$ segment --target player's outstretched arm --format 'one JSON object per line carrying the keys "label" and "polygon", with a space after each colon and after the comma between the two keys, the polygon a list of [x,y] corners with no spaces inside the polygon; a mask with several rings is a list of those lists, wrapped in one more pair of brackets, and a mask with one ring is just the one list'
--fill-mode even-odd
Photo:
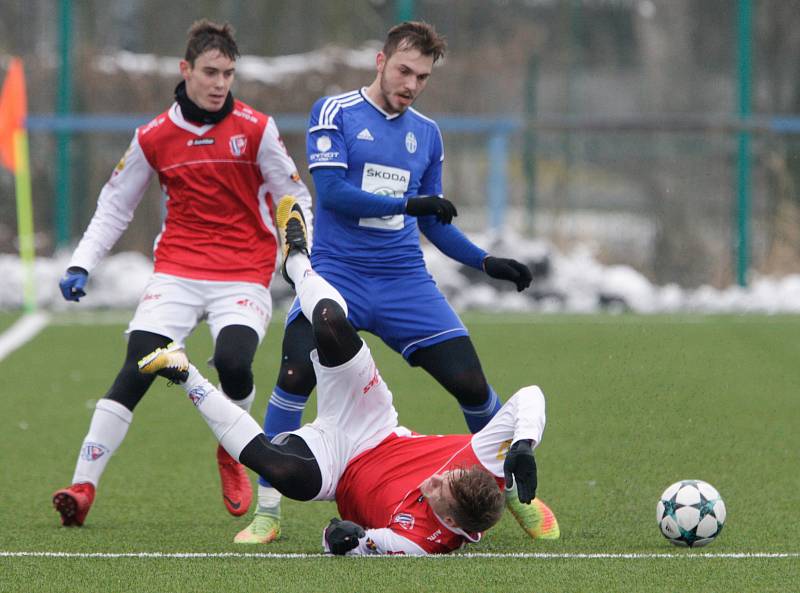
{"label": "player's outstretched arm", "polygon": [[429,216],[433,216],[440,223],[448,226],[457,215],[457,210],[453,203],[442,197],[434,195],[431,196],[420,196],[410,197],[407,199],[405,211],[408,215],[416,217]]}
{"label": "player's outstretched arm", "polygon": [[405,199],[366,192],[351,184],[346,178],[346,171],[338,167],[319,167],[312,170],[318,206],[345,215],[360,218],[370,218],[402,214],[405,210],[406,203]]}
{"label": "player's outstretched arm", "polygon": [[482,265],[483,271],[492,278],[511,281],[516,285],[518,293],[530,286],[532,279],[532,274],[528,266],[516,260],[508,258],[500,258],[488,255],[484,259]]}
{"label": "player's outstretched arm", "polygon": [[[115,168],[99,195],[96,210],[82,238],[70,259],[67,271],[60,282],[61,291],[65,299],[76,301],[85,294],[84,288],[88,275],[113,246],[127,228],[142,197],[153,172],[139,144],[137,135],[135,135],[127,151]],[[80,278],[81,271],[86,275]]]}
{"label": "player's outstretched arm", "polygon": [[323,547],[325,552],[337,555],[355,556],[360,555],[427,555],[428,552],[412,541],[396,533],[389,528],[371,529],[364,530],[361,526],[349,521],[343,521],[333,518],[323,532]]}

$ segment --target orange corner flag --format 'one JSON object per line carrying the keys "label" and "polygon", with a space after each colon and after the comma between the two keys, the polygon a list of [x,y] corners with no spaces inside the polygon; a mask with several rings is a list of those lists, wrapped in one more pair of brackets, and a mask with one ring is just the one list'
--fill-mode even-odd
{"label": "orange corner flag", "polygon": [[12,58],[9,67],[0,95],[0,163],[13,172],[17,171],[14,147],[14,138],[15,132],[24,128],[27,111],[27,104],[25,82],[22,60],[18,58]]}

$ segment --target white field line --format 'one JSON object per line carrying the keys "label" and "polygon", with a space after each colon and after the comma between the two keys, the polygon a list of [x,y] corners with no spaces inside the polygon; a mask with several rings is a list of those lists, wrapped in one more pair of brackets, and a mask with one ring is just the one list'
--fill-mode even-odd
{"label": "white field line", "polygon": [[[475,558],[498,559],[539,559],[543,560],[600,559],[626,559],[637,560],[660,559],[688,559],[692,560],[705,559],[795,559],[800,558],[800,552],[778,553],[757,552],[745,553],[696,553],[688,550],[684,553],[475,553],[429,556],[422,558],[437,559],[466,559]],[[238,559],[311,559],[331,557],[325,554],[291,553],[240,553],[232,552],[212,553],[194,552],[176,553],[158,552],[132,552],[128,553],[94,552],[81,553],[76,552],[18,551],[0,551],[0,558],[58,558],[103,559],[128,558],[135,559]],[[365,556],[365,558],[396,558],[399,556]],[[416,558],[410,555],[406,558]]]}
{"label": "white field line", "polygon": [[48,323],[50,318],[48,314],[44,312],[24,314],[20,319],[19,319],[8,329],[0,335],[0,361],[37,335]]}

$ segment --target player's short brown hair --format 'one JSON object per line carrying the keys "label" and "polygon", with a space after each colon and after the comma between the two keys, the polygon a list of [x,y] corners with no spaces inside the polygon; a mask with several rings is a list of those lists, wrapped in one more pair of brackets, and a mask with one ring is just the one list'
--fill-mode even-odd
{"label": "player's short brown hair", "polygon": [[240,55],[234,36],[234,28],[228,23],[219,24],[204,18],[193,23],[188,32],[188,40],[184,59],[193,67],[196,58],[205,52],[211,50],[217,50],[229,59],[234,60]]}
{"label": "player's short brown hair", "polygon": [[433,56],[434,63],[444,56],[446,49],[446,41],[444,37],[438,34],[433,26],[423,21],[406,21],[393,27],[388,31],[386,40],[383,48],[383,52],[387,59],[397,50],[415,49],[425,56]]}
{"label": "player's short brown hair", "polygon": [[494,476],[478,465],[468,468],[458,468],[454,470],[449,479],[449,486],[453,501],[453,507],[449,510],[458,527],[468,532],[478,532],[487,530],[496,524],[502,516],[504,508],[504,495],[497,483]]}

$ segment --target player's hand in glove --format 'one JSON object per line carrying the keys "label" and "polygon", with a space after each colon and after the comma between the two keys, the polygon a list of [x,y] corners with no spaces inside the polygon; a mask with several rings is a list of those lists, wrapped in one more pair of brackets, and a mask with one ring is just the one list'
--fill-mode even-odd
{"label": "player's hand in glove", "polygon": [[60,289],[64,298],[69,301],[74,301],[78,302],[80,298],[86,295],[84,288],[88,278],[88,271],[78,266],[73,266],[68,268],[59,283]]}
{"label": "player's hand in glove", "polygon": [[408,215],[418,217],[423,216],[434,215],[441,224],[450,224],[453,218],[458,215],[455,205],[447,199],[436,196],[416,196],[407,199],[405,211]]}
{"label": "player's hand in glove", "polygon": [[342,555],[358,546],[359,538],[364,537],[365,533],[364,529],[359,525],[354,522],[332,518],[324,533],[324,537],[332,554],[337,555]]}
{"label": "player's hand in glove", "polygon": [[524,264],[513,259],[493,257],[488,255],[483,262],[483,269],[490,277],[503,280],[508,280],[516,284],[518,293],[530,286],[532,279],[532,274],[529,268]]}
{"label": "player's hand in glove", "polygon": [[535,496],[538,482],[536,464],[532,449],[530,440],[521,440],[512,444],[507,453],[504,463],[504,472],[507,490],[511,488],[516,480],[518,496],[521,503],[529,504]]}

